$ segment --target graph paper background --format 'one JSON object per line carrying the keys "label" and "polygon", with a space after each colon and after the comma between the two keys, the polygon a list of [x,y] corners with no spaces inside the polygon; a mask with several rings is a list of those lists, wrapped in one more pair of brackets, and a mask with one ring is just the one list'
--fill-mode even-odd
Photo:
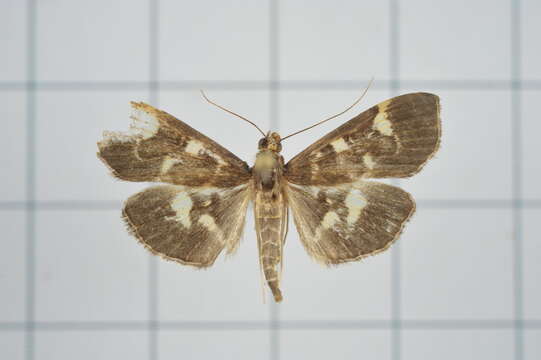
{"label": "graph paper background", "polygon": [[[533,0],[453,1],[211,1],[133,0],[128,1],[4,0],[0,3],[0,104],[2,111],[2,138],[0,145],[0,224],[2,229],[0,259],[0,359],[332,359],[541,359],[541,230],[541,167],[539,146],[541,87],[541,2]],[[374,75],[375,83],[362,103],[347,115],[284,143],[286,160],[328,131],[364,109],[391,96],[412,91],[430,91],[442,97],[443,140],[441,150],[420,175],[399,182],[418,199],[418,210],[394,249],[376,257],[333,269],[322,269],[305,255],[294,229],[290,231],[286,247],[283,286],[285,301],[278,306],[262,300],[252,216],[235,259],[220,259],[212,270],[197,271],[153,258],[126,233],[118,213],[123,199],[147,185],[114,181],[94,154],[102,130],[124,130],[129,125],[129,100],[145,100],[173,114],[213,138],[250,163],[254,158],[258,134],[252,127],[204,103],[197,92],[202,87],[214,99],[268,128],[287,134],[347,107]]]}

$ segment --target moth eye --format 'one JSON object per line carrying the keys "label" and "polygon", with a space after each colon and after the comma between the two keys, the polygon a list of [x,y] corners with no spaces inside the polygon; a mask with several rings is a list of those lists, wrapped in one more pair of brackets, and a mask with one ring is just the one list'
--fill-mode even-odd
{"label": "moth eye", "polygon": [[258,147],[261,148],[266,148],[268,146],[268,142],[266,138],[263,138],[259,140]]}

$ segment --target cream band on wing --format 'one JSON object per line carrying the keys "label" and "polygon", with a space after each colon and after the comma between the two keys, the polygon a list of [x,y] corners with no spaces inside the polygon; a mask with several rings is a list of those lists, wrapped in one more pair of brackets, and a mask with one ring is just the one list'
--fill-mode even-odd
{"label": "cream band on wing", "polygon": [[167,156],[164,160],[161,166],[160,173],[162,175],[163,175],[167,174],[170,169],[175,165],[177,164],[181,164],[182,162],[181,160],[177,159]]}
{"label": "cream band on wing", "polygon": [[368,169],[373,169],[376,163],[375,162],[371,154],[369,153],[367,153],[363,155],[363,162]]}
{"label": "cream band on wing", "polygon": [[351,225],[355,224],[359,218],[362,210],[367,204],[366,199],[362,195],[362,193],[358,190],[353,188],[349,192],[345,200],[345,204],[348,210],[347,222]]}
{"label": "cream band on wing", "polygon": [[387,101],[383,103],[378,106],[379,111],[374,119],[373,124],[373,129],[377,131],[386,136],[390,136],[393,134],[393,130],[391,126],[391,123],[387,116],[387,107],[389,102]]}
{"label": "cream band on wing", "polygon": [[180,192],[171,202],[170,206],[177,214],[173,217],[167,218],[170,219],[175,220],[181,223],[184,227],[189,228],[191,227],[190,212],[192,208],[193,204],[189,194],[186,192]]}
{"label": "cream band on wing", "polygon": [[323,228],[327,229],[331,228],[339,221],[339,217],[337,213],[333,211],[330,211],[326,213],[323,219],[322,224]]}
{"label": "cream band on wing", "polygon": [[340,152],[348,150],[349,148],[348,144],[345,142],[343,138],[340,138],[332,142],[331,143],[331,144],[333,148],[336,153],[340,153]]}
{"label": "cream band on wing", "polygon": [[197,140],[190,140],[187,144],[185,150],[187,153],[195,155],[206,154],[215,159],[219,164],[226,165],[222,158],[204,146],[204,144]]}

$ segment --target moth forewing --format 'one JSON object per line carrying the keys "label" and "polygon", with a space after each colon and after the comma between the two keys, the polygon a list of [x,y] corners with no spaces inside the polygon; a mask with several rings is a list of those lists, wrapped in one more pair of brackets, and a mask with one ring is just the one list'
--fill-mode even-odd
{"label": "moth forewing", "polygon": [[385,101],[368,109],[315,142],[288,162],[285,169],[285,176],[290,182],[302,185],[311,185],[334,186],[340,184],[356,182],[361,179],[378,178],[399,178],[412,176],[419,171],[438,149],[441,135],[440,112],[439,98],[435,95],[426,93],[413,93],[399,96]]}
{"label": "moth forewing", "polygon": [[131,117],[133,122],[128,132],[104,132],[104,137],[98,144],[98,156],[109,168],[114,176],[126,181],[147,182],[157,182],[196,187],[215,187],[222,188],[233,187],[248,182],[251,178],[250,170],[247,164],[225,148],[171,115],[144,103],[132,103],[133,113]]}

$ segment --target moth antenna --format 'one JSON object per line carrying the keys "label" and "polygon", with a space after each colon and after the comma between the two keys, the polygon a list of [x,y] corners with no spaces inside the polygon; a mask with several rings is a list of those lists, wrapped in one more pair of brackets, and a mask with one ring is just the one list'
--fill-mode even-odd
{"label": "moth antenna", "polygon": [[347,112],[348,111],[360,102],[365,95],[372,84],[374,79],[373,77],[372,77],[369,83],[359,98],[356,99],[355,102],[348,107],[344,110],[339,113],[334,115],[319,122],[313,125],[293,133],[281,138],[281,141],[310,129],[324,123],[337,117]]}
{"label": "moth antenna", "polygon": [[221,110],[225,111],[246,121],[255,127],[265,138],[265,134],[255,123],[240,115],[210,100],[203,91],[204,90],[200,90],[201,93],[204,99],[209,103],[221,109]]}

